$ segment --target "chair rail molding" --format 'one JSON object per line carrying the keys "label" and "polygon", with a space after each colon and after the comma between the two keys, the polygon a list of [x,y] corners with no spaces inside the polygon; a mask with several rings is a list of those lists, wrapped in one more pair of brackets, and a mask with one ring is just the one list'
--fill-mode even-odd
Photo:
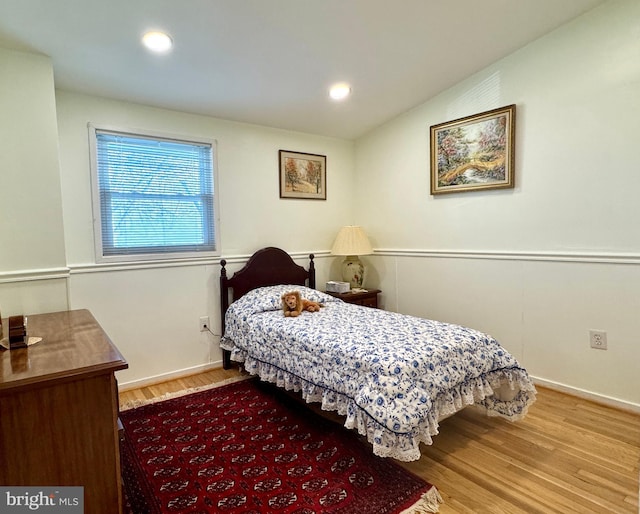
{"label": "chair rail molding", "polygon": [[70,274],[70,269],[67,267],[62,267],[58,268],[34,269],[6,272],[0,272],[0,284],[5,283],[27,282],[43,280],[62,279],[67,279]]}
{"label": "chair rail molding", "polygon": [[636,265],[640,265],[640,254],[630,253],[604,252],[549,252],[545,251],[537,252],[477,250],[457,250],[437,249],[433,250],[419,249],[374,249],[374,256],[409,257],[442,258],[476,259],[493,260],[536,261],[561,262],[594,263]]}

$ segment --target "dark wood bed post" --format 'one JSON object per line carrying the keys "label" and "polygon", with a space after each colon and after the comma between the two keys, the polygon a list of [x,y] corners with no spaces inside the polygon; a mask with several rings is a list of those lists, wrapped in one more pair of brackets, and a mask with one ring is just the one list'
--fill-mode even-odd
{"label": "dark wood bed post", "polygon": [[[225,331],[225,314],[229,305],[229,299],[227,283],[226,263],[226,259],[221,259],[220,264],[221,264],[220,283],[221,307],[221,334],[224,335]],[[223,357],[223,369],[228,370],[230,367],[230,356],[231,352],[223,349],[222,351]]]}
{"label": "dark wood bed post", "polygon": [[313,289],[317,288],[316,287],[315,270],[314,258],[314,254],[310,254],[309,257],[310,262],[308,271],[309,275],[308,282],[309,280],[309,287]]}

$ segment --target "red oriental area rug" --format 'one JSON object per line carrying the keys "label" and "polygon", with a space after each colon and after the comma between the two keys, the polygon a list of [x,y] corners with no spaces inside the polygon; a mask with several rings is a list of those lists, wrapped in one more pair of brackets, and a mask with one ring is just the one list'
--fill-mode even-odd
{"label": "red oriental area rug", "polygon": [[437,512],[440,496],[434,487],[390,460],[374,456],[369,445],[359,440],[356,433],[318,415],[274,387],[253,378],[152,403],[120,412],[126,434],[121,449],[124,487],[129,511],[134,514],[157,513],[289,513],[302,514],[325,513],[364,514]]}

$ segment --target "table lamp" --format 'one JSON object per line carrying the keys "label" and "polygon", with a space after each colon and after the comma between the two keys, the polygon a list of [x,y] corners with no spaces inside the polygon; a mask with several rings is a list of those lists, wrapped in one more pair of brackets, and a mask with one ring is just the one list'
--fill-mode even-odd
{"label": "table lamp", "polygon": [[349,282],[352,288],[362,288],[364,280],[365,267],[358,257],[360,255],[372,254],[373,250],[365,232],[360,226],[353,226],[349,225],[341,228],[334,242],[331,252],[332,255],[340,255],[346,257],[342,264],[342,278],[344,282]]}

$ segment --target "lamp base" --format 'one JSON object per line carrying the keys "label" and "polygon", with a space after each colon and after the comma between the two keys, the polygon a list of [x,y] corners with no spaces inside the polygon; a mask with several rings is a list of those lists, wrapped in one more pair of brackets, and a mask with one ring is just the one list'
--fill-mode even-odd
{"label": "lamp base", "polygon": [[355,288],[363,288],[365,267],[357,256],[347,256],[342,264],[342,275],[343,281],[350,283],[352,289]]}

